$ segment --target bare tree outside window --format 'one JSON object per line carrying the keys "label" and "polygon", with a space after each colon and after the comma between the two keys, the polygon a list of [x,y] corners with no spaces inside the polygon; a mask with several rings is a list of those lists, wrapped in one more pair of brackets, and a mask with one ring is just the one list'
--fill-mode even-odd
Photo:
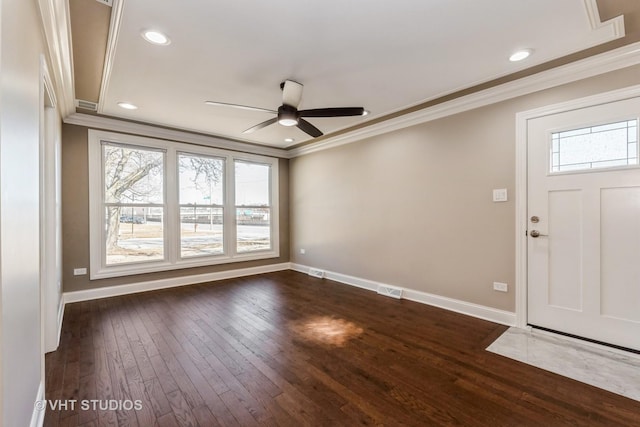
{"label": "bare tree outside window", "polygon": [[89,130],[88,152],[89,156],[90,268],[92,280],[153,272],[279,257],[278,207],[278,159],[274,157],[243,153],[167,140],[95,130]]}
{"label": "bare tree outside window", "polygon": [[[112,253],[117,249],[120,232],[120,225],[124,208],[131,205],[131,224],[135,222],[134,208],[136,204],[156,204],[161,206],[163,202],[163,184],[164,152],[145,150],[112,144],[104,144],[104,200],[111,207],[107,211],[107,236],[106,241],[107,253]],[[129,221],[128,217],[125,221]]]}
{"label": "bare tree outside window", "polygon": [[[106,209],[106,243],[107,265],[141,261],[162,260],[164,256],[164,232],[163,227],[166,208],[164,184],[165,152],[163,151],[110,143],[104,143],[103,147],[104,169],[104,201]],[[211,162],[208,157],[182,156],[179,165],[180,171],[186,170],[193,187],[203,194],[217,186],[223,175],[222,162]]]}

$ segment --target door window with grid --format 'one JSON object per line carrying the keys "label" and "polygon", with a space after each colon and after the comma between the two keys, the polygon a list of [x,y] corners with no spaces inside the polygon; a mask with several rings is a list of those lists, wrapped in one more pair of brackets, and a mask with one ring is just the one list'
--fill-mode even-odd
{"label": "door window with grid", "polygon": [[550,169],[551,173],[626,166],[638,165],[638,119],[613,122],[596,126],[585,127],[559,132],[551,133],[551,144]]}

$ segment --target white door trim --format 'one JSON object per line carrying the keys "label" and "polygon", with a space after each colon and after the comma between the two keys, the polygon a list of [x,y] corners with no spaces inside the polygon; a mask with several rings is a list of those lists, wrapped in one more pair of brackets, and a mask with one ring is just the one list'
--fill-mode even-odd
{"label": "white door trim", "polygon": [[515,222],[516,228],[516,263],[515,268],[516,328],[527,328],[527,279],[528,275],[527,266],[527,202],[528,198],[527,187],[527,166],[528,162],[527,153],[528,121],[541,117],[617,101],[633,98],[640,96],[640,85],[630,87],[543,107],[522,112],[516,113],[516,192],[515,196],[516,214]]}
{"label": "white door trim", "polygon": [[56,157],[56,147],[58,152],[60,147],[59,128],[60,119],[55,91],[48,65],[45,58],[41,54],[40,123],[39,159],[40,215],[40,263],[41,337],[42,354],[53,351],[58,347],[59,339],[58,314],[61,304],[61,267],[60,258],[61,250],[60,241],[61,237],[60,220],[60,191],[59,184],[60,164]]}

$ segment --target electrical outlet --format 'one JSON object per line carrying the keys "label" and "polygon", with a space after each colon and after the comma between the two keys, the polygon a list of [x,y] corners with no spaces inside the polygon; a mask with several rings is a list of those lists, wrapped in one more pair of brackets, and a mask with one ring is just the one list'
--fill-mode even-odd
{"label": "electrical outlet", "polygon": [[87,268],[75,268],[73,272],[75,276],[82,275],[86,275],[87,273]]}
{"label": "electrical outlet", "polygon": [[493,288],[495,291],[504,292],[508,292],[508,284],[499,282],[494,282],[493,284]]}
{"label": "electrical outlet", "polygon": [[303,248],[300,249],[300,254],[304,254],[302,255],[306,254],[306,250]]}

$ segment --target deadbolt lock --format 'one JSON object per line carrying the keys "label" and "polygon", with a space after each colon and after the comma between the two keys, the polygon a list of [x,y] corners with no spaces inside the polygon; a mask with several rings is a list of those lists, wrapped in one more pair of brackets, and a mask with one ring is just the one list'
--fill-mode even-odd
{"label": "deadbolt lock", "polygon": [[530,219],[530,221],[533,223],[538,223],[539,221],[539,217],[534,215],[534,217],[533,215]]}

